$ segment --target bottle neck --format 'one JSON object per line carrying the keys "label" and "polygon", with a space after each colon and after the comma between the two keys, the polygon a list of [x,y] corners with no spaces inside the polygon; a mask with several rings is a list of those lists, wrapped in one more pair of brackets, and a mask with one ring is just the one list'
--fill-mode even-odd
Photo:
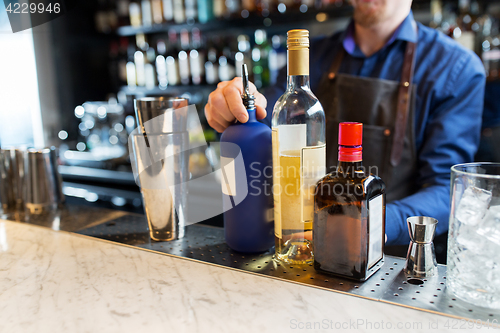
{"label": "bottle neck", "polygon": [[349,170],[353,169],[355,170],[359,170],[363,165],[362,161],[351,162],[345,161],[338,161],[338,168],[346,171]]}
{"label": "bottle neck", "polygon": [[345,161],[340,161],[339,159],[336,172],[337,176],[341,175],[344,177],[351,176],[349,177],[354,178],[356,171],[362,170],[362,161],[351,162]]}
{"label": "bottle neck", "polygon": [[257,122],[256,113],[256,109],[254,108],[252,109],[247,109],[248,114],[249,118],[247,122],[248,123],[253,122]]}
{"label": "bottle neck", "polygon": [[289,75],[287,78],[287,89],[290,90],[301,89],[310,90],[310,82],[309,75]]}

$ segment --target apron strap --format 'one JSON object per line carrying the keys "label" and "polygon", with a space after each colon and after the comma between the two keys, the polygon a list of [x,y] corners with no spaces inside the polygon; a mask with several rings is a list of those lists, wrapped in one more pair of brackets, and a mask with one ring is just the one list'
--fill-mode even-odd
{"label": "apron strap", "polygon": [[336,76],[338,72],[344,56],[345,52],[346,52],[344,48],[342,46],[341,49],[338,53],[337,51],[337,53],[334,60],[331,65],[329,70],[328,77],[331,80],[333,80]]}
{"label": "apron strap", "polygon": [[398,97],[397,111],[390,161],[392,166],[396,166],[400,163],[404,146],[404,141],[406,130],[411,99],[410,95],[412,91],[413,83],[414,63],[416,47],[416,43],[411,42],[407,42],[404,59],[401,77],[401,81],[399,86]]}

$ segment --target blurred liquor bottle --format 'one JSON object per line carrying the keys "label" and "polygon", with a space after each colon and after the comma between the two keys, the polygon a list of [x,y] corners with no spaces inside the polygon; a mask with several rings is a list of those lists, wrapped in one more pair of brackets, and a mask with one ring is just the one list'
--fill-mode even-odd
{"label": "blurred liquor bottle", "polygon": [[213,0],[213,12],[214,16],[216,19],[220,19],[223,18],[226,11],[226,7],[225,0]]}
{"label": "blurred liquor bottle", "polygon": [[158,85],[160,89],[166,89],[168,85],[168,80],[166,63],[167,51],[167,43],[162,39],[157,40],[157,55],[155,60],[156,70]]}
{"label": "blurred liquor bottle", "polygon": [[182,85],[189,85],[191,81],[190,76],[190,68],[188,52],[190,51],[189,31],[187,29],[183,29],[180,33],[181,50],[178,55],[179,69],[180,81]]}
{"label": "blurred liquor bottle", "polygon": [[141,10],[140,6],[138,2],[139,1],[131,1],[129,7],[129,13],[131,26],[138,27],[142,26]]}
{"label": "blurred liquor bottle", "polygon": [[213,42],[213,41],[209,43],[209,45],[207,53],[207,60],[205,64],[205,79],[208,85],[209,84],[215,84],[219,82],[218,67],[218,57],[217,50]]}
{"label": "blurred liquor bottle", "polygon": [[274,85],[277,81],[277,78],[280,70],[286,66],[287,60],[286,37],[278,35],[274,35],[272,38],[272,50],[270,50],[269,57],[270,82],[270,85]]}
{"label": "blurred liquor bottle", "polygon": [[162,0],[151,0],[152,18],[153,23],[156,24],[162,24],[164,20],[164,17]]}
{"label": "blurred liquor bottle", "polygon": [[157,84],[157,77],[155,65],[156,61],[156,51],[152,46],[151,44],[147,43],[146,44],[146,50],[145,73],[145,84],[146,88],[151,89],[155,88]]}
{"label": "blurred liquor bottle", "polygon": [[115,3],[109,0],[98,0],[98,9],[94,15],[95,27],[98,32],[108,33],[114,30],[118,25],[118,18],[115,6]]}
{"label": "blurred liquor bottle", "polygon": [[153,22],[152,10],[151,5],[151,1],[149,0],[142,0],[141,3],[142,24],[142,25],[146,27],[152,26]]}
{"label": "blurred liquor bottle", "polygon": [[256,11],[257,10],[256,3],[258,1],[252,0],[242,0],[242,4],[241,17],[246,18],[252,13]]}
{"label": "blurred liquor bottle", "polygon": [[126,84],[127,84],[127,72],[126,67],[128,60],[128,53],[129,43],[128,38],[124,37],[121,37],[119,41],[119,50],[117,66],[118,66],[118,75],[119,85],[122,86]]}
{"label": "blurred liquor bottle", "polygon": [[441,0],[431,0],[430,5],[431,17],[431,21],[429,25],[431,28],[438,29],[441,27],[443,19],[443,5]]}
{"label": "blurred liquor bottle", "polygon": [[197,0],[198,12],[198,19],[200,23],[206,23],[214,18],[214,0]]}
{"label": "blurred liquor bottle", "polygon": [[118,0],[116,6],[117,4],[116,12],[117,10],[118,18],[118,25],[121,26],[126,26],[131,25],[130,20],[129,9],[130,1],[128,0]]}
{"label": "blurred liquor bottle", "polygon": [[247,68],[249,73],[249,78],[250,82],[254,81],[253,75],[252,52],[249,36],[245,35],[239,35],[237,38],[237,46],[238,52],[235,56],[235,62],[236,76],[241,77],[243,72],[241,72],[243,63],[247,64]]}
{"label": "blurred liquor bottle", "polygon": [[[457,28],[459,28],[454,30],[453,38],[454,37],[456,41],[466,48],[470,50],[475,51],[475,42],[476,32],[479,28],[476,22],[477,17],[471,8],[471,4],[470,0],[459,0],[459,15],[457,18]],[[474,9],[478,8],[477,7],[477,3],[475,3]]]}
{"label": "blurred liquor bottle", "polygon": [[189,53],[189,57],[192,83],[195,85],[199,85],[203,83],[204,73],[205,56],[205,52],[202,47],[202,42],[201,33],[198,28],[193,28],[192,33],[192,48]]}
{"label": "blurred liquor bottle", "polygon": [[179,65],[177,59],[179,52],[178,40],[176,30],[170,29],[168,35],[168,39],[167,52],[168,56],[166,58],[167,76],[169,85],[176,85],[180,84]]}
{"label": "blurred liquor bottle", "polygon": [[226,8],[225,15],[224,13],[225,18],[236,18],[240,17],[241,13],[241,0],[225,0]]}
{"label": "blurred liquor bottle", "polygon": [[500,60],[500,45],[499,24],[499,20],[491,20],[487,21],[483,28],[483,33],[485,36],[482,42],[482,58],[486,73],[488,81],[499,80]]}
{"label": "blurred liquor bottle", "polygon": [[186,19],[185,11],[184,6],[183,0],[173,0],[173,16],[175,23],[179,24],[184,23],[185,23]]}
{"label": "blurred liquor bottle", "polygon": [[269,16],[270,13],[273,12],[277,11],[277,0],[256,0],[256,5],[257,13],[261,16],[265,17]]}
{"label": "blurred liquor bottle", "polygon": [[165,21],[168,22],[172,22],[174,19],[174,13],[173,4],[173,0],[162,0],[163,12],[163,16]]}
{"label": "blurred liquor bottle", "polygon": [[259,29],[255,31],[255,46],[252,51],[252,52],[254,83],[258,89],[269,85],[270,81],[269,60],[268,61],[269,53],[271,48],[267,41],[267,35],[265,30]]}
{"label": "blurred liquor bottle", "polygon": [[198,15],[197,12],[197,6],[196,4],[197,0],[184,0],[185,10],[186,22],[189,24],[193,24],[196,20]]}
{"label": "blurred liquor bottle", "polygon": [[146,53],[148,46],[146,42],[145,35],[143,34],[136,34],[136,45],[137,47],[134,56],[135,71],[137,86],[143,87],[146,86],[146,79],[145,66],[147,62],[147,57]]}

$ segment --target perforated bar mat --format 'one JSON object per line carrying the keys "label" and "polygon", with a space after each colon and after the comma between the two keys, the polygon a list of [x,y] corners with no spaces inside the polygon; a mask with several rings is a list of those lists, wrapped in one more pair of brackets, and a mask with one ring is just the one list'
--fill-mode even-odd
{"label": "perforated bar mat", "polygon": [[254,273],[270,277],[358,296],[365,298],[460,318],[465,318],[469,322],[480,320],[488,324],[500,322],[500,311],[477,307],[458,299],[450,292],[446,290],[446,266],[439,265],[437,276],[419,280],[411,280],[405,276],[403,270],[405,263],[405,259],[388,256],[376,266],[381,266],[379,270],[364,283],[357,282],[320,273],[315,271],[312,265],[289,265],[273,259],[274,248],[264,253],[255,255],[243,254],[231,250],[225,243],[223,229],[196,224],[187,227],[184,239],[168,242],[159,242],[151,241],[146,220],[141,215],[126,215],[96,226],[77,231],[77,233],[154,251],[159,253],[211,263],[217,265]]}

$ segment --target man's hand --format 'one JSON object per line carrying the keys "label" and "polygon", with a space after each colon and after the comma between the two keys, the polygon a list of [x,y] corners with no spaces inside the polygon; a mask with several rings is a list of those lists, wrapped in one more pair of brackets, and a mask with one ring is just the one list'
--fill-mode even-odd
{"label": "man's hand", "polygon": [[[221,133],[231,124],[236,120],[244,124],[248,119],[248,114],[241,98],[243,91],[242,79],[237,77],[232,80],[219,83],[216,90],[209,94],[208,102],[205,107],[205,116],[210,126],[218,132]],[[265,118],[267,114],[266,110],[267,100],[262,94],[258,92],[254,84],[250,82],[250,91],[255,97],[256,113],[257,119],[261,119]]]}

